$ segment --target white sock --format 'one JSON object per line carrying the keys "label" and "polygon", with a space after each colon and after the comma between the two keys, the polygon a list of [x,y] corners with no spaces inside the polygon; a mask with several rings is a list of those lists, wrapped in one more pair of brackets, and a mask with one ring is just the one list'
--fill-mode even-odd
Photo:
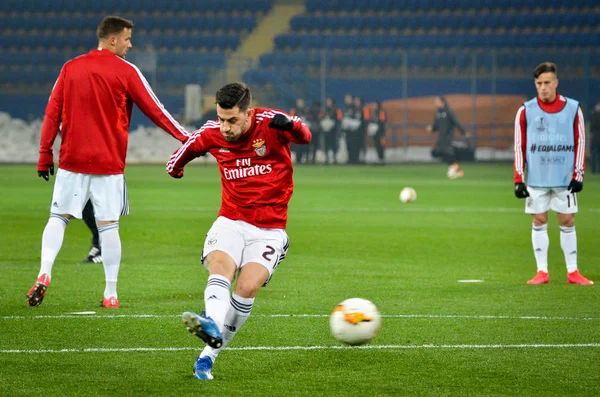
{"label": "white sock", "polygon": [[51,273],[54,262],[62,246],[65,230],[70,220],[58,214],[51,214],[47,224],[43,232],[41,254],[41,265],[38,277],[45,273],[51,278]]}
{"label": "white sock", "polygon": [[548,273],[548,257],[549,239],[547,229],[547,224],[539,226],[532,225],[532,241],[534,253],[537,265],[537,270],[542,272]]}
{"label": "white sock", "polygon": [[249,317],[252,309],[255,298],[244,298],[234,293],[231,298],[230,303],[230,307],[225,318],[223,336],[223,347],[227,345],[233,338]]}
{"label": "white sock", "polygon": [[562,250],[564,254],[568,272],[569,273],[576,271],[578,267],[577,264],[577,240],[576,231],[574,226],[570,227],[566,227],[560,226],[560,241]]}
{"label": "white sock", "polygon": [[111,297],[117,298],[117,284],[121,258],[121,244],[119,232],[119,223],[116,222],[111,224],[100,226],[98,228],[105,275],[106,285],[104,293],[104,298],[107,299]]}
{"label": "white sock", "polygon": [[211,318],[216,324],[221,332],[223,332],[224,321],[228,310],[229,310],[230,292],[231,283],[227,278],[221,275],[211,275],[208,279],[204,294],[206,316]]}
{"label": "white sock", "polygon": [[255,298],[243,298],[235,294],[232,294],[230,302],[230,307],[224,320],[223,339],[223,344],[221,348],[215,349],[208,346],[204,348],[200,356],[208,356],[213,360],[213,364],[222,348],[226,346],[233,338],[249,317],[252,309]]}

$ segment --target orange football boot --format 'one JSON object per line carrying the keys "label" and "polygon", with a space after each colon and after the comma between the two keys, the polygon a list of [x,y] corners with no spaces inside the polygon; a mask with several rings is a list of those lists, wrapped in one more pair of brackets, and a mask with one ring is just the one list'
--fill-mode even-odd
{"label": "orange football boot", "polygon": [[50,284],[50,278],[48,274],[44,273],[38,277],[36,281],[29,291],[27,295],[27,302],[29,306],[38,306],[41,304],[46,292],[46,291]]}
{"label": "orange football boot", "polygon": [[567,282],[570,284],[591,285],[595,284],[594,283],[593,281],[589,280],[582,275],[580,274],[578,270],[573,271],[575,272],[568,273]]}
{"label": "orange football boot", "polygon": [[548,283],[550,281],[549,278],[549,274],[545,272],[541,271],[538,271],[535,277],[530,280],[527,281],[527,284],[533,285],[544,284]]}

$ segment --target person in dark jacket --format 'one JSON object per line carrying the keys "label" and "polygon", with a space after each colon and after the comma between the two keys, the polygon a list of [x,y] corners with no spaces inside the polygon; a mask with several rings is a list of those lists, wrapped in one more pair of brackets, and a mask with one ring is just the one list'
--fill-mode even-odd
{"label": "person in dark jacket", "polygon": [[326,101],[326,106],[320,117],[320,124],[321,130],[324,136],[325,150],[325,163],[329,165],[329,153],[332,152],[332,161],[335,165],[337,162],[337,155],[339,147],[340,129],[342,117],[342,110],[336,106],[334,98],[328,97]]}
{"label": "person in dark jacket", "polygon": [[322,150],[321,140],[322,132],[320,123],[321,107],[321,101],[313,101],[309,109],[309,117],[310,127],[312,134],[312,139],[309,145],[309,153],[307,157],[307,164],[310,158],[311,164],[316,164],[316,160],[318,151]]}
{"label": "person in dark jacket", "polygon": [[438,139],[432,151],[432,156],[436,158],[440,158],[448,164],[448,169],[447,176],[451,179],[462,177],[464,173],[457,163],[456,158],[455,149],[452,144],[454,137],[454,132],[456,128],[463,136],[467,136],[466,132],[454,113],[449,106],[444,96],[438,96],[434,98],[434,103],[437,109],[434,117],[434,121],[433,125],[428,125],[426,128],[429,133],[438,133]]}
{"label": "person in dark jacket", "polygon": [[383,143],[386,131],[387,116],[385,111],[383,109],[381,101],[377,101],[375,110],[370,113],[370,120],[367,129],[367,135],[373,139],[375,146],[379,162],[379,164],[385,164],[385,154],[384,147]]}
{"label": "person in dark jacket", "polygon": [[350,103],[347,102],[343,113],[342,124],[342,128],[345,133],[346,142],[348,154],[348,164],[361,164],[360,155],[362,150],[364,153],[366,124],[364,114],[364,101],[359,97],[354,97]]}

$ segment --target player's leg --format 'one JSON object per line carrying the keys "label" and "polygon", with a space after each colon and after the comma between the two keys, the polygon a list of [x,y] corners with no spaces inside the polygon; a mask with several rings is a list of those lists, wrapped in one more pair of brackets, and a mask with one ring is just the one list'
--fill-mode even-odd
{"label": "player's leg", "polygon": [[530,195],[526,200],[526,208],[525,212],[531,215],[532,219],[532,228],[531,237],[533,250],[537,268],[537,272],[535,277],[527,281],[527,284],[544,284],[549,282],[548,267],[548,251],[549,247],[548,226],[548,211],[550,208],[550,189],[544,189],[528,187],[528,191]]}
{"label": "player's leg", "polygon": [[460,167],[457,161],[454,150],[450,145],[444,151],[443,158],[445,162],[446,162],[448,166],[447,177],[450,179],[455,179],[464,176],[464,171]]}
{"label": "player's leg", "polygon": [[119,231],[119,218],[129,213],[127,190],[123,175],[96,175],[92,177],[90,189],[91,193],[91,199],[98,227],[100,246],[105,274],[105,288],[101,305],[102,307],[115,309],[119,307],[117,288],[118,276],[122,253],[122,249]]}
{"label": "player's leg", "polygon": [[289,240],[285,231],[281,229],[262,229],[251,226],[253,235],[247,245],[242,258],[242,266],[239,273],[234,292],[231,298],[231,305],[225,319],[225,325],[223,335],[223,346],[227,345],[233,338],[250,316],[257,293],[262,287],[267,285],[276,269],[286,256],[289,246]]}
{"label": "player's leg", "polygon": [[189,311],[183,313],[182,318],[187,330],[212,346],[206,346],[194,364],[194,376],[198,379],[205,380],[213,378],[211,371],[214,362],[222,344],[222,335],[225,317],[229,309],[230,293],[230,287],[241,259],[245,243],[243,234],[236,222],[220,216],[213,224],[206,237],[202,256],[202,262],[209,271],[209,275],[204,294],[205,311],[199,314]]}
{"label": "player's leg", "polygon": [[537,272],[535,277],[527,282],[529,284],[544,284],[549,282],[548,269],[548,260],[549,238],[547,228],[547,212],[543,213],[537,214],[532,214],[532,232],[531,237],[535,260],[536,260]]}
{"label": "player's leg", "polygon": [[99,234],[97,225],[91,200],[88,200],[83,210],[82,214],[82,218],[92,234],[92,246],[87,256],[82,262],[89,263],[101,263],[102,261],[99,239]]}
{"label": "player's leg", "polygon": [[567,282],[572,284],[591,285],[594,283],[587,279],[579,273],[577,259],[577,238],[575,226],[575,214],[578,210],[577,196],[576,193],[571,193],[566,189],[554,189],[551,201],[551,209],[557,213],[560,230],[560,242],[564,255],[568,274],[567,277]]}
{"label": "player's leg", "polygon": [[37,306],[41,304],[50,283],[52,269],[56,258],[62,246],[65,230],[72,217],[81,217],[82,209],[88,193],[89,179],[83,174],[73,173],[59,168],[56,175],[50,211],[50,217],[43,231],[41,253],[41,264],[37,279],[27,294],[27,303],[31,306]]}
{"label": "player's leg", "polygon": [[[223,342],[222,337],[225,317],[229,308],[231,282],[237,269],[237,264],[232,255],[225,251],[219,250],[213,250],[206,255],[204,262],[209,271],[209,277],[204,292],[205,311],[199,314],[192,312],[184,312],[182,318],[188,331],[201,338],[212,348],[220,348]],[[207,245],[211,245],[209,241],[224,240],[224,246],[233,243],[239,246],[240,255],[243,248],[243,238],[235,232],[229,232],[214,234],[214,225],[207,237]]]}
{"label": "player's leg", "polygon": [[236,290],[231,296],[225,312],[226,314],[223,319],[223,323],[221,341],[221,345],[218,347],[208,345],[203,349],[194,366],[194,376],[198,379],[204,380],[213,379],[212,372],[212,367],[223,347],[227,345],[249,317],[254,302],[254,298],[259,289],[269,279],[269,272],[263,265],[256,263],[248,263],[240,270],[236,284]]}

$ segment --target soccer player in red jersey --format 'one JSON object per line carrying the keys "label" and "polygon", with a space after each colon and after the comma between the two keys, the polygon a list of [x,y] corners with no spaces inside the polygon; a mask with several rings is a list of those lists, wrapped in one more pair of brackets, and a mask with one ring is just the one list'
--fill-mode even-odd
{"label": "soccer player in red jersey", "polygon": [[[288,237],[285,231],[288,207],[293,191],[293,168],[290,152],[290,143],[308,144],[312,137],[310,130],[299,118],[289,116],[281,111],[267,108],[253,109],[250,89],[243,83],[230,83],[216,92],[216,106],[218,121],[210,121],[193,134],[187,142],[173,154],[167,164],[167,171],[173,178],[182,178],[185,164],[208,152],[216,158],[221,175],[222,189],[222,203],[218,217],[207,234],[202,255],[203,264],[210,271],[204,294],[205,313],[184,312],[182,317],[187,329],[208,343],[194,364],[194,376],[198,379],[212,379],[213,364],[222,347],[232,339],[250,315],[257,291],[268,283],[279,263],[285,258],[289,245]],[[235,290],[230,294],[231,284],[237,274]]]}
{"label": "soccer player in red jersey", "polygon": [[128,213],[127,189],[123,178],[128,142],[128,133],[133,102],[157,125],[181,142],[186,142],[190,134],[177,123],[161,104],[138,68],[124,59],[131,46],[133,22],[118,17],[110,16],[103,19],[97,28],[98,48],[65,63],[52,90],[46,110],[41,133],[39,158],[37,167],[38,175],[47,181],[54,172],[53,144],[60,129],[61,139],[58,168],[51,204],[51,215],[42,235],[41,266],[37,280],[26,296],[29,306],[37,306],[41,304],[51,279],[51,271],[56,257],[61,248],[66,227],[72,217],[81,218],[83,209],[88,200],[92,201],[100,238],[100,244],[106,279],[106,285],[102,307],[115,308],[119,307],[116,287],[121,258],[121,243],[119,233],[119,217]]}

